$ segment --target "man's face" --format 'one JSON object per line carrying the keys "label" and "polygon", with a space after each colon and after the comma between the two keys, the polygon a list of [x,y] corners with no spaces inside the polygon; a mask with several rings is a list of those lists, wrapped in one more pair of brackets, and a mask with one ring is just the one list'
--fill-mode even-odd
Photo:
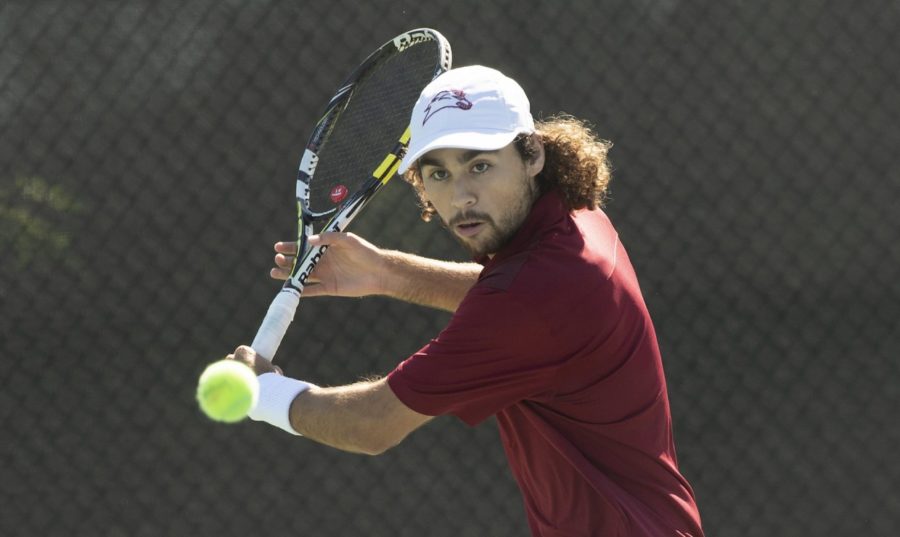
{"label": "man's face", "polygon": [[[524,162],[513,144],[496,151],[483,151],[459,149],[436,149],[426,154],[418,161],[426,197],[453,235],[476,257],[495,254],[510,240],[524,221],[539,193],[535,177],[542,170],[544,158],[542,145],[538,157],[531,162]],[[531,142],[541,145],[538,138]]]}

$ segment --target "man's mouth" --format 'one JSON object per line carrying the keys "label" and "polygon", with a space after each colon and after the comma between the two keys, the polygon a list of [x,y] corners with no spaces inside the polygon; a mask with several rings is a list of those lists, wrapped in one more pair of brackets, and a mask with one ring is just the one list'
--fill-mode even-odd
{"label": "man's mouth", "polygon": [[481,231],[485,225],[485,222],[472,220],[473,221],[466,221],[453,225],[457,234],[463,237],[472,237]]}

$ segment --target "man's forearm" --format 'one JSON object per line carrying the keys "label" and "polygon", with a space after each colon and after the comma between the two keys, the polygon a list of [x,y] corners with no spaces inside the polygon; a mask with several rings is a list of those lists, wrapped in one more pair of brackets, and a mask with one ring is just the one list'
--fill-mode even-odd
{"label": "man's forearm", "polygon": [[461,263],[431,259],[396,251],[384,252],[386,268],[384,282],[384,294],[408,302],[454,312],[466,294],[476,282],[482,267],[475,263]]}
{"label": "man's forearm", "polygon": [[292,427],[301,434],[315,441],[349,452],[377,455],[396,445],[410,432],[431,418],[414,412],[397,401],[385,379],[373,381],[365,381],[338,387],[314,387],[296,397],[290,407],[290,419]]}

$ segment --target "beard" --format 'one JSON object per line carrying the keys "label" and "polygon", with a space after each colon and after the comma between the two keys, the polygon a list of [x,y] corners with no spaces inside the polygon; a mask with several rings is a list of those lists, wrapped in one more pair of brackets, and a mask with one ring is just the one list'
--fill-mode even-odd
{"label": "beard", "polygon": [[[449,222],[445,224],[451,234],[469,253],[472,258],[478,258],[496,253],[510,242],[519,226],[511,226],[504,222],[500,225],[487,213],[476,211],[469,211],[464,213],[460,213]],[[460,236],[453,231],[456,224],[469,219],[476,219],[483,222],[484,228],[475,239],[469,239]]]}
{"label": "beard", "polygon": [[[524,176],[521,183],[523,187],[517,203],[506,210],[495,218],[486,213],[475,210],[461,212],[456,215],[448,222],[441,220],[451,233],[473,258],[479,258],[485,256],[492,256],[509,244],[529,214],[534,203],[539,196],[538,188],[532,178]],[[454,233],[455,225],[467,220],[477,220],[483,222],[485,227],[474,239],[465,238]]]}

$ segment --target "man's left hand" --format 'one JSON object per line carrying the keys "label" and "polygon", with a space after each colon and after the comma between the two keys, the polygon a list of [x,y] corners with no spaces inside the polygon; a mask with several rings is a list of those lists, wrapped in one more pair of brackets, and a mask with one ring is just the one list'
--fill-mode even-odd
{"label": "man's left hand", "polygon": [[283,372],[280,367],[276,366],[270,361],[257,354],[253,349],[248,346],[239,346],[234,353],[226,356],[225,359],[237,361],[243,363],[253,369],[257,376],[267,373],[276,373],[283,376]]}

